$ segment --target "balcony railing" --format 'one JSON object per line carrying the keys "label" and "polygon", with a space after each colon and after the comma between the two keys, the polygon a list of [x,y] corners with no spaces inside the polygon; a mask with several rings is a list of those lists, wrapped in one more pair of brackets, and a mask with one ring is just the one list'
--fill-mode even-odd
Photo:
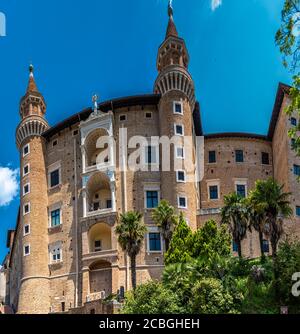
{"label": "balcony railing", "polygon": [[100,300],[104,300],[106,297],[106,295],[105,291],[103,291],[99,292],[90,294],[87,295],[86,300],[88,302],[96,301]]}
{"label": "balcony railing", "polygon": [[118,252],[119,251],[110,249],[111,250],[105,250],[97,252],[93,252],[86,254],[84,254],[82,259],[85,260],[96,260],[105,259],[108,257],[116,257],[118,254]]}
{"label": "balcony railing", "polygon": [[219,208],[212,208],[210,209],[201,209],[198,211],[198,215],[204,216],[205,215],[214,215],[219,214],[221,213],[221,209]]}
{"label": "balcony railing", "polygon": [[106,209],[91,210],[87,212],[86,217],[102,216],[106,216],[107,215],[116,212],[111,208],[104,208]]}

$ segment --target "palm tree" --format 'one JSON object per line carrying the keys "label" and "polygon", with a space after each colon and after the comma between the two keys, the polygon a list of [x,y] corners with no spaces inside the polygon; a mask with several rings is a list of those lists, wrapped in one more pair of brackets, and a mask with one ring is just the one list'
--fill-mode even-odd
{"label": "palm tree", "polygon": [[155,223],[160,229],[163,237],[165,241],[166,251],[168,251],[171,239],[172,239],[173,233],[178,220],[178,218],[175,214],[175,210],[174,207],[169,204],[166,200],[162,200],[158,206],[158,207],[154,209],[152,214],[152,218]]}
{"label": "palm tree", "polygon": [[246,236],[248,224],[248,216],[247,207],[245,203],[245,199],[235,193],[233,193],[227,196],[224,196],[224,202],[225,206],[222,208],[221,215],[221,223],[226,224],[229,228],[230,232],[232,233],[233,241],[237,244],[238,248],[238,254],[240,258],[242,257],[241,242]]}
{"label": "palm tree", "polygon": [[291,194],[283,191],[284,187],[277,182],[273,179],[269,179],[265,181],[257,181],[255,190],[252,193],[251,197],[255,207],[255,211],[262,217],[263,224],[263,228],[266,235],[270,238],[272,250],[272,255],[274,259],[276,259],[278,242],[283,234],[283,219],[288,218],[292,215],[293,211],[290,205],[289,198]]}
{"label": "palm tree", "polygon": [[138,212],[131,211],[120,215],[120,222],[116,228],[116,232],[118,235],[118,241],[124,252],[126,252],[130,259],[131,269],[131,274],[132,286],[135,291],[136,287],[136,258],[141,250],[142,245],[147,229],[142,219],[142,213]]}

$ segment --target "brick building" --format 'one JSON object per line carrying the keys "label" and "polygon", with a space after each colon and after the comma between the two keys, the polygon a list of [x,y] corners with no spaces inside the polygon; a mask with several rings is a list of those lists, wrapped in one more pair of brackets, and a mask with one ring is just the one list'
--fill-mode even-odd
{"label": "brick building", "polygon": [[[20,206],[15,231],[9,231],[7,242],[10,252],[4,263],[7,287],[6,291],[8,303],[16,313],[40,313],[63,312],[74,309],[81,310],[83,306],[123,290],[131,289],[129,261],[118,244],[115,230],[119,214],[131,210],[142,211],[148,230],[143,248],[137,259],[137,279],[139,284],[151,279],[159,279],[164,265],[163,260],[164,244],[158,229],[151,219],[151,212],[158,204],[161,199],[166,199],[179,211],[183,212],[190,226],[194,231],[211,218],[219,222],[223,196],[234,191],[246,196],[254,186],[256,180],[274,177],[284,185],[287,191],[293,191],[292,202],[295,208],[294,220],[286,222],[286,229],[293,237],[300,234],[300,201],[299,186],[296,180],[300,173],[300,159],[295,156],[287,133],[289,128],[297,123],[297,117],[288,118],[282,110],[289,101],[287,86],[280,84],[277,95],[269,132],[266,136],[241,133],[224,133],[205,136],[202,130],[199,104],[196,100],[193,79],[188,71],[189,55],[184,40],[178,36],[173,17],[173,9],[168,6],[169,21],[165,38],[158,51],[157,66],[158,76],[154,85],[154,94],[110,100],[99,104],[95,97],[93,108],[88,108],[52,127],[46,121],[46,103],[36,84],[31,65],[28,88],[20,103],[20,114],[21,120],[16,132],[16,141],[20,156],[21,183],[20,196]],[[127,168],[127,157],[135,150],[128,147],[128,141],[135,136],[143,136],[147,140],[145,162],[150,169],[135,171]],[[204,137],[204,178],[198,182],[196,168],[187,171],[176,167],[178,162],[188,160],[195,167],[197,159],[197,137]],[[162,170],[160,162],[164,154],[150,141],[152,137],[176,138],[176,144],[170,147],[170,170]],[[258,237],[252,233],[243,244],[243,251],[248,256],[254,257],[259,255]],[[99,147],[98,142],[101,137],[110,139],[116,144]],[[192,138],[191,154],[187,154],[184,137]],[[98,157],[108,154],[100,164]],[[268,240],[264,246],[268,252]]]}

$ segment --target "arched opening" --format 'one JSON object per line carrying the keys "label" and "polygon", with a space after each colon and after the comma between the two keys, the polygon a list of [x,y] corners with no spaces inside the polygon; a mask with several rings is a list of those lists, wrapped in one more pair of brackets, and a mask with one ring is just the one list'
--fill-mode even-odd
{"label": "arched opening", "polygon": [[[97,129],[91,132],[88,136],[85,141],[86,162],[86,167],[89,167],[94,166],[97,164],[97,159],[99,155],[100,154],[104,152],[108,148],[108,144],[105,145],[104,148],[97,148],[97,143],[98,139],[105,136],[109,136],[108,131],[102,128],[101,129]],[[107,163],[109,160],[109,156],[105,154],[103,161],[98,162],[101,163]]]}
{"label": "arched opening", "polygon": [[111,263],[108,262],[103,260],[101,260],[92,264],[89,269],[89,276],[90,294],[95,294],[99,293],[99,298],[97,299],[102,299],[112,294],[112,272]]}
{"label": "arched opening", "polygon": [[111,230],[111,229],[107,224],[103,223],[98,223],[91,228],[88,234],[89,246],[89,252],[92,253],[99,252],[112,249]]}
{"label": "arched opening", "polygon": [[87,208],[88,212],[96,213],[97,211],[110,210],[113,208],[112,198],[112,194],[110,185],[110,181],[107,175],[103,173],[99,172],[92,176],[89,180],[86,188],[87,192]]}

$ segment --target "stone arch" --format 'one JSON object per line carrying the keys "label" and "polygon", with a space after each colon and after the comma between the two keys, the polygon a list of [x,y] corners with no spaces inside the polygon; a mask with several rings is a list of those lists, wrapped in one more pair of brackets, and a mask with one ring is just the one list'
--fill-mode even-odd
{"label": "stone arch", "polygon": [[[91,166],[96,165],[97,158],[99,154],[103,152],[107,149],[107,145],[103,148],[97,148],[97,143],[98,139],[105,136],[109,136],[109,134],[107,130],[103,128],[99,128],[97,129],[91,130],[87,135],[84,141],[84,145],[86,156],[86,166]],[[106,162],[108,161],[103,161]]]}

